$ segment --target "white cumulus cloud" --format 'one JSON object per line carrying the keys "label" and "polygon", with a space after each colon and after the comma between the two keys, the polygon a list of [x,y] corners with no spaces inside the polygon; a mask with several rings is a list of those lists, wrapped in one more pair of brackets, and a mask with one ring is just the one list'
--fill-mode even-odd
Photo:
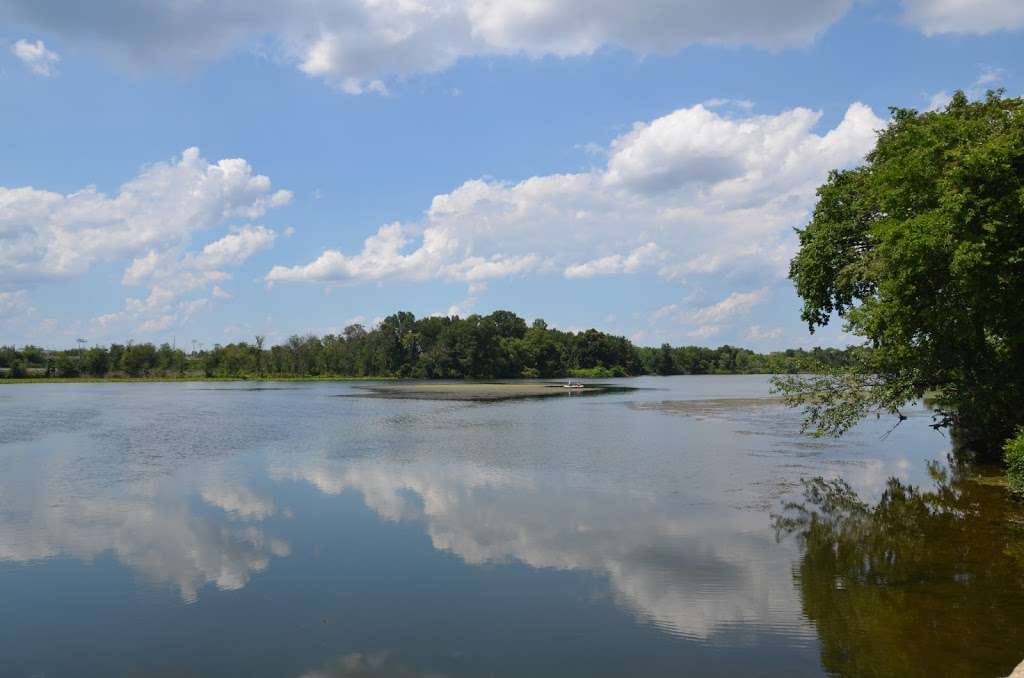
{"label": "white cumulus cloud", "polygon": [[12,316],[28,313],[31,309],[30,301],[26,290],[16,290],[12,291],[0,291],[0,322],[4,321],[8,318]]}
{"label": "white cumulus cloud", "polygon": [[191,69],[243,46],[260,46],[309,75],[350,93],[387,92],[386,79],[443,70],[462,58],[494,55],[561,56],[588,55],[603,47],[622,48],[639,54],[672,53],[690,45],[752,46],[772,50],[805,46],[847,11],[853,0],[711,0],[607,2],[577,0],[273,0],[182,2],[93,0],[87,12],[69,12],[63,0],[7,0],[0,4],[0,19],[59,35],[64,42],[88,45],[132,69]]}
{"label": "white cumulus cloud", "polygon": [[745,293],[733,292],[723,300],[715,304],[697,309],[687,317],[694,322],[701,323],[717,323],[727,321],[738,315],[746,312],[765,299],[768,295],[768,289],[763,289]]}
{"label": "white cumulus cloud", "polygon": [[717,334],[721,331],[721,327],[716,325],[702,325],[693,330],[687,332],[687,336],[689,337],[701,339],[707,339]]}
{"label": "white cumulus cloud", "polygon": [[562,271],[566,277],[579,278],[650,271],[672,280],[688,276],[744,276],[760,287],[783,277],[796,244],[792,229],[805,223],[815,199],[815,190],[830,169],[858,164],[875,142],[876,131],[886,124],[865,105],[854,102],[833,130],[815,131],[822,113],[799,107],[772,115],[725,116],[700,104],[639,124],[609,144],[606,164],[587,172],[534,176],[515,183],[477,178],[434,198],[421,223],[389,223],[367,238],[361,251],[349,253],[330,248],[307,264],[274,266],[265,277],[268,283],[304,281],[332,284],[387,280],[450,280],[476,282],[513,275]]}
{"label": "white cumulus cloud", "polygon": [[950,33],[965,33],[984,34],[1000,30],[1015,30],[1024,27],[1024,3],[1019,0],[903,0],[905,19],[917,27],[927,35]]}
{"label": "white cumulus cloud", "polygon": [[[589,55],[603,48],[624,49],[640,55],[673,53],[692,45],[750,46],[771,51],[806,46],[848,11],[854,0],[634,0],[630,2],[595,2],[591,0],[276,0],[182,2],[93,0],[87,12],[69,12],[65,0],[6,0],[0,4],[0,21],[25,26],[101,52],[130,70],[191,70],[239,48],[255,48],[347,93],[387,93],[389,81],[411,75],[438,72],[465,58],[511,55],[572,57]],[[1018,0],[901,0],[905,21],[927,35],[946,33],[980,33],[1024,27],[1024,5]],[[718,99],[710,102],[743,108],[749,101]],[[34,49],[42,43],[24,43]]]}
{"label": "white cumulus cloud", "polygon": [[[656,309],[650,316],[651,325],[666,322],[685,327],[687,336],[702,339],[707,339],[720,333],[726,325],[748,314],[759,304],[767,299],[770,293],[767,287],[762,289],[746,292],[733,292],[720,301],[709,305],[697,306],[690,303],[670,304]],[[752,338],[748,332],[747,338]]]}
{"label": "white cumulus cloud", "polygon": [[258,251],[266,249],[272,246],[276,236],[274,231],[262,226],[249,226],[229,234],[218,240],[205,246],[195,258],[195,264],[200,268],[208,269],[240,264]]}
{"label": "white cumulus cloud", "polygon": [[42,40],[31,42],[21,38],[11,46],[11,51],[33,74],[45,77],[50,77],[56,73],[56,66],[61,57],[55,52],[48,49]]}
{"label": "white cumulus cloud", "polygon": [[748,340],[757,341],[771,340],[780,338],[784,332],[781,327],[765,328],[758,325],[753,325],[749,327],[745,336]]}
{"label": "white cumulus cloud", "polygon": [[587,278],[596,276],[636,272],[645,266],[664,258],[664,252],[654,243],[648,243],[637,248],[625,256],[618,254],[611,255],[567,267],[564,273],[567,278]]}
{"label": "white cumulus cloud", "polygon": [[194,253],[187,248],[198,233],[226,227],[235,220],[248,221],[289,203],[293,194],[285,190],[273,190],[270,178],[256,173],[245,159],[204,160],[196,148],[188,148],[177,158],[147,166],[110,196],[90,186],[68,195],[30,187],[0,187],[0,284],[11,285],[82,276],[96,264],[131,259],[122,276],[124,286],[149,286],[145,298],[128,298],[123,311],[103,314],[92,320],[97,331],[105,332],[128,320],[137,323],[137,332],[152,333],[163,331],[206,306],[205,301],[180,299],[189,292],[204,290],[231,277],[223,268],[239,265],[255,252],[271,247],[277,234],[263,225],[232,225],[227,233]]}
{"label": "white cumulus cloud", "polygon": [[179,247],[162,251],[150,250],[146,255],[134,259],[124,273],[122,281],[127,286],[149,285],[149,294],[145,299],[129,298],[120,319],[144,319],[135,331],[151,334],[166,330],[178,322],[185,322],[197,313],[210,307],[210,300],[202,297],[179,301],[181,296],[210,288],[213,299],[226,300],[233,297],[216,284],[230,279],[230,274],[219,269],[239,265],[257,252],[271,247],[276,237],[276,232],[263,226],[256,225],[238,228],[219,239],[208,244],[198,252],[181,252]]}
{"label": "white cumulus cloud", "polygon": [[107,195],[90,186],[68,195],[29,187],[0,188],[0,281],[25,281],[72,276],[86,272],[94,263],[114,260],[144,252],[151,248],[185,244],[194,232],[219,226],[230,220],[259,218],[269,209],[287,204],[292,197],[289,191],[273,191],[268,177],[256,174],[245,159],[224,159],[212,164],[200,156],[197,148],[190,148],[171,161],[145,166],[137,176],[124,184],[114,196]]}

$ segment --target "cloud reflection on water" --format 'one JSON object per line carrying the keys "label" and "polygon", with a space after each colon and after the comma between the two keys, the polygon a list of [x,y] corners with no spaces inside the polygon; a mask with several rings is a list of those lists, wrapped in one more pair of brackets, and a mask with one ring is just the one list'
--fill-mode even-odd
{"label": "cloud reflection on water", "polygon": [[[238,591],[276,558],[292,554],[288,540],[268,534],[263,525],[276,515],[294,515],[278,507],[282,481],[301,481],[330,496],[352,490],[382,520],[420,525],[435,549],[454,554],[467,564],[517,563],[540,569],[587,572],[606,577],[613,600],[640,620],[675,635],[710,641],[727,632],[731,640],[764,632],[791,635],[797,643],[811,637],[789,574],[796,550],[774,542],[767,514],[758,508],[802,475],[843,475],[868,494],[892,475],[906,475],[906,459],[824,454],[819,450],[784,451],[793,439],[787,417],[766,408],[728,409],[721,416],[722,437],[678,449],[666,443],[679,433],[716,431],[714,422],[676,423],[679,418],[622,409],[634,427],[664,427],[662,444],[645,459],[610,453],[617,440],[590,440],[603,464],[595,469],[563,450],[562,466],[549,464],[535,456],[501,456],[506,428],[494,428],[495,410],[462,407],[440,413],[415,403],[425,410],[386,430],[397,456],[378,446],[371,456],[338,457],[329,449],[304,452],[294,439],[250,455],[230,455],[232,445],[252,446],[263,429],[228,429],[211,454],[178,453],[171,425],[191,422],[197,433],[207,430],[205,420],[154,418],[143,423],[163,433],[150,443],[160,454],[127,445],[138,436],[104,437],[95,449],[67,432],[23,442],[0,459],[0,560],[24,563],[62,556],[90,561],[108,552],[147,581],[174,586],[186,602],[196,601],[205,585]],[[463,436],[457,453],[429,442]],[[299,514],[288,530],[309,531],[309,517]],[[278,483],[264,494],[254,490],[265,474]],[[441,426],[439,434],[424,435],[423,422]],[[637,462],[645,462],[649,474],[632,472]],[[736,445],[736,429],[753,432]],[[252,460],[266,463],[250,469]]]}
{"label": "cloud reflection on water", "polygon": [[[175,586],[186,603],[196,601],[203,586],[213,584],[220,590],[238,590],[247,584],[253,573],[265,570],[272,558],[290,555],[289,542],[267,534],[260,525],[239,523],[239,517],[260,520],[273,513],[273,503],[245,488],[220,479],[203,487],[199,494],[208,504],[226,511],[200,511],[191,501],[192,485],[183,477],[165,476],[109,484],[79,475],[73,456],[36,448],[25,454],[7,456],[0,479],[0,560],[27,563],[58,557],[70,557],[89,562],[108,552],[148,581]],[[217,470],[208,467],[202,475],[216,478]]]}
{"label": "cloud reflection on water", "polygon": [[420,523],[436,549],[452,552],[471,565],[517,562],[536,568],[584,570],[608,577],[614,600],[644,621],[676,635],[708,640],[717,633],[744,625],[786,634],[807,635],[810,631],[792,619],[799,617],[799,606],[785,562],[792,556],[765,534],[763,514],[673,503],[639,492],[596,490],[470,466],[337,462],[323,458],[270,466],[269,475],[274,478],[306,481],[329,495],[355,489],[382,519]]}
{"label": "cloud reflection on water", "polygon": [[[330,495],[356,490],[370,509],[385,521],[419,523],[435,549],[452,553],[469,565],[516,562],[537,568],[590,572],[607,577],[614,600],[641,620],[673,634],[709,641],[719,632],[760,629],[802,637],[810,633],[798,620],[800,607],[786,565],[795,555],[772,541],[763,513],[685,501],[609,483],[584,483],[549,474],[463,464],[333,459],[323,454],[269,454],[266,474],[274,481],[298,480]],[[78,474],[72,457],[55,451],[8,457],[0,483],[0,560],[26,563],[64,555],[88,562],[109,551],[148,581],[175,586],[185,602],[194,602],[208,583],[222,590],[240,590],[274,558],[291,554],[287,540],[268,535],[260,524],[278,512],[274,499],[248,488],[228,461],[192,465],[180,473],[106,483],[107,473]],[[861,484],[874,485],[890,475],[886,463],[862,463]]]}
{"label": "cloud reflection on water", "polygon": [[321,667],[304,672],[299,678],[445,678],[445,674],[432,671],[423,671],[408,666],[397,660],[393,652],[387,650],[372,652],[354,652],[343,655]]}

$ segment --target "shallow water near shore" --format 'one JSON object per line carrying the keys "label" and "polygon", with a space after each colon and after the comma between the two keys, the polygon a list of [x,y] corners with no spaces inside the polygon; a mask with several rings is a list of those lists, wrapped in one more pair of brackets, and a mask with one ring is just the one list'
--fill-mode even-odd
{"label": "shallow water near shore", "polygon": [[1024,548],[1020,508],[996,485],[975,483],[948,466],[949,439],[929,428],[930,415],[921,407],[887,437],[891,421],[869,421],[839,441],[801,437],[798,414],[771,400],[763,375],[600,380],[638,389],[599,395],[487,402],[353,397],[360,385],[326,382],[274,384],[38,384],[0,388],[0,675],[490,676],[709,675],[1006,675],[1024,656]]}

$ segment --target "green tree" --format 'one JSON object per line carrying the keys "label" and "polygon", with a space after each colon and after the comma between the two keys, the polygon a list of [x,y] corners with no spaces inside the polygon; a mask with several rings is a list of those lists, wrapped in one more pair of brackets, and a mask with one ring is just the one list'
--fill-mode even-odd
{"label": "green tree", "polygon": [[669,343],[663,343],[653,357],[652,364],[650,369],[657,374],[662,375],[669,375],[677,373],[677,368],[673,350]]}
{"label": "green tree", "polygon": [[1016,436],[1007,441],[1004,447],[1005,458],[1008,468],[1008,474],[1007,472],[1010,490],[1016,494],[1024,496],[1024,429],[1021,429]]}
{"label": "green tree", "polygon": [[109,362],[110,370],[114,371],[122,368],[124,352],[126,347],[123,345],[114,343],[109,346]]}
{"label": "green tree", "polygon": [[9,378],[23,378],[29,375],[24,361],[20,358],[16,358],[11,361],[8,374]]}
{"label": "green tree", "polygon": [[220,363],[220,345],[215,345],[214,349],[202,352],[199,359],[204,376],[208,378],[215,376]]}
{"label": "green tree", "polygon": [[100,347],[93,347],[86,351],[83,356],[82,363],[82,371],[85,373],[95,377],[102,377],[106,375],[110,368],[110,356],[107,349]]}
{"label": "green tree", "polygon": [[255,335],[254,357],[258,376],[262,378],[264,369],[263,368],[263,348],[265,340],[265,335]]}
{"label": "green tree", "polygon": [[21,350],[21,357],[28,366],[41,367],[45,365],[46,359],[46,353],[41,347],[30,345],[25,345]]}
{"label": "green tree", "polygon": [[80,374],[78,357],[70,355],[66,350],[58,355],[56,361],[56,369],[58,377],[67,378],[71,378],[78,377]]}
{"label": "green tree", "polygon": [[901,405],[933,393],[938,426],[952,426],[967,448],[986,458],[999,458],[1004,442],[1024,420],[1024,313],[1020,312],[1024,291],[1024,100],[990,92],[984,100],[972,102],[958,92],[944,111],[920,113],[911,109],[892,109],[893,121],[880,133],[875,147],[860,168],[833,172],[821,188],[811,223],[799,233],[800,247],[789,272],[803,303],[802,317],[812,331],[840,315],[848,331],[863,338],[872,350],[860,353],[853,369],[837,370],[814,379],[787,377],[775,383],[791,403],[806,406],[809,426],[819,432],[839,434],[872,411],[898,414]]}
{"label": "green tree", "polygon": [[155,366],[164,376],[174,369],[176,362],[175,350],[169,344],[165,342],[158,347],[156,351],[155,362]]}
{"label": "green tree", "polygon": [[527,330],[527,326],[525,321],[514,313],[506,310],[496,310],[487,317],[494,325],[500,337],[522,339],[525,335]]}
{"label": "green tree", "polygon": [[208,377],[319,376],[394,376],[418,378],[493,378],[582,376],[601,377],[626,376],[648,373],[673,374],[781,371],[792,373],[814,371],[818,365],[842,366],[849,363],[850,350],[814,349],[811,353],[800,349],[766,355],[726,345],[715,349],[700,346],[647,348],[634,346],[628,339],[592,329],[577,333],[558,331],[537,318],[530,325],[511,311],[499,310],[485,316],[474,314],[465,318],[436,316],[417,319],[409,312],[394,313],[370,331],[361,325],[349,325],[339,334],[291,336],[285,344],[267,347],[263,335],[256,335],[254,345],[243,342],[220,345],[190,355],[168,344],[112,345],[85,350],[79,364],[77,351],[43,351],[34,347],[0,347],[0,368],[9,367],[14,361],[27,362],[26,353],[38,366],[45,366],[46,375],[81,373],[99,377],[109,374],[183,376],[190,372]]}
{"label": "green tree", "polygon": [[154,368],[156,363],[157,349],[152,343],[143,343],[141,344],[129,344],[124,350],[121,357],[122,367],[127,374],[131,376],[139,376],[144,375]]}

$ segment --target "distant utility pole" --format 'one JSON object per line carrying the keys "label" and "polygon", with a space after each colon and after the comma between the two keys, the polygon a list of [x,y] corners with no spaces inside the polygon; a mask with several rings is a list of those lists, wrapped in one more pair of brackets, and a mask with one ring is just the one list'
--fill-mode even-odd
{"label": "distant utility pole", "polygon": [[78,351],[79,355],[79,369],[82,363],[83,357],[83,346],[88,340],[84,338],[79,338],[75,340],[78,343],[79,347]]}
{"label": "distant utility pole", "polygon": [[193,357],[195,355],[196,349],[197,340],[193,339],[191,340],[192,346],[192,353]]}

